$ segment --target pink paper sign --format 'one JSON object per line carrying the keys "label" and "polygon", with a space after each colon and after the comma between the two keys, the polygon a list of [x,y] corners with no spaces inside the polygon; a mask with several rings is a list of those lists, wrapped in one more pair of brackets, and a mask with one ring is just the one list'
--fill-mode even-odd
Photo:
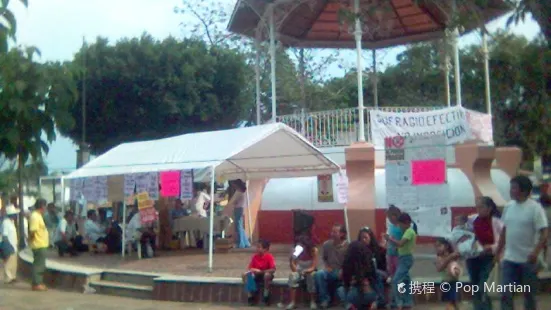
{"label": "pink paper sign", "polygon": [[139,210],[140,214],[141,225],[142,224],[148,224],[157,221],[158,217],[158,214],[155,208],[151,207],[149,208],[147,208]]}
{"label": "pink paper sign", "polygon": [[160,173],[161,193],[162,197],[179,197],[180,193],[180,171],[169,171]]}
{"label": "pink paper sign", "polygon": [[434,160],[426,160],[412,161],[412,181],[413,185],[431,185],[444,184],[446,180],[446,161],[441,159]]}

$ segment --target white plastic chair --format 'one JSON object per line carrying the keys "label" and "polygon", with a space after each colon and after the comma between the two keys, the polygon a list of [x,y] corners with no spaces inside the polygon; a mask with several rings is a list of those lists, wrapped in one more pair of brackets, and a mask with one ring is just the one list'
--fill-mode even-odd
{"label": "white plastic chair", "polygon": [[133,237],[128,239],[126,243],[126,246],[129,256],[132,252],[134,243],[136,243],[138,259],[142,259],[142,252],[141,243],[140,241],[142,233],[137,231]]}

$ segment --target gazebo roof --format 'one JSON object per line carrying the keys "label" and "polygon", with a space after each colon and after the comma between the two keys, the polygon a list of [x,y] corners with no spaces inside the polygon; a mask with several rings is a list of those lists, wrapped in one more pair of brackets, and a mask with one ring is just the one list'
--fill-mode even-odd
{"label": "gazebo roof", "polygon": [[[279,27],[277,31],[278,41],[287,46],[313,48],[355,48],[354,36],[347,25],[343,24],[340,12],[344,9],[349,10],[352,1],[342,0],[238,0],[228,27],[230,31],[255,38],[255,31],[266,11],[270,3],[275,3],[278,7],[276,14]],[[370,31],[363,32],[363,46],[370,49],[382,48],[435,39],[442,38],[451,19],[452,0],[388,0],[388,5],[385,9],[369,8],[374,1],[360,0],[364,23]],[[464,32],[468,32],[479,27],[482,23],[486,23],[507,13],[511,8],[502,0],[489,0],[484,8],[477,6],[474,0],[469,4],[462,3],[458,8],[460,12],[474,15],[477,11],[478,16],[471,19],[464,25]],[[259,33],[261,41],[267,39],[267,31]],[[269,20],[266,15],[265,21]]]}

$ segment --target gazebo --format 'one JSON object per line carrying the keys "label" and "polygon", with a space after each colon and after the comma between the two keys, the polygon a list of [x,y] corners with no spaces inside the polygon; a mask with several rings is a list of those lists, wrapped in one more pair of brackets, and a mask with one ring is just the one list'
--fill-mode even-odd
{"label": "gazebo", "polygon": [[[359,141],[365,141],[363,89],[363,69],[361,53],[364,48],[371,49],[375,60],[376,49],[391,47],[411,43],[446,38],[452,32],[454,58],[456,101],[457,105],[462,106],[458,42],[460,33],[468,33],[505,14],[511,9],[503,0],[490,0],[483,7],[472,0],[312,0],[238,0],[228,26],[229,31],[254,38],[257,42],[270,40],[272,96],[272,121],[276,120],[277,115],[275,70],[276,64],[276,38],[283,46],[309,48],[356,48],[357,57],[359,127]],[[486,104],[488,113],[491,114],[488,55],[485,30],[483,30],[483,49],[485,64]],[[257,121],[260,122],[260,75],[257,62],[256,76],[257,80]],[[451,105],[449,90],[449,64],[446,56],[445,73],[446,77],[447,103]],[[458,27],[458,17],[472,15]],[[373,103],[377,108],[377,94],[375,90]],[[377,82],[374,78],[374,89]],[[268,28],[267,34],[263,29]]]}

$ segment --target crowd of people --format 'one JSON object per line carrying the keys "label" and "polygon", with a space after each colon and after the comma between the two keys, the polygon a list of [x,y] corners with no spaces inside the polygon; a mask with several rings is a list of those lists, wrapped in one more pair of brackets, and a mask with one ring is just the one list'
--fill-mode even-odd
{"label": "crowd of people", "polygon": [[[288,282],[289,290],[289,300],[287,304],[279,304],[279,308],[292,309],[297,308],[296,291],[301,286],[310,296],[310,309],[328,308],[334,305],[334,298],[347,309],[412,309],[415,291],[410,288],[415,283],[410,276],[410,271],[414,264],[414,253],[417,235],[417,228],[410,215],[391,205],[387,211],[387,231],[380,242],[371,228],[365,227],[358,232],[357,239],[348,243],[345,225],[334,225],[330,239],[318,248],[307,234],[297,237],[289,262],[291,271]],[[464,272],[464,265],[471,284],[483,288],[493,271],[501,274],[501,282],[496,284],[506,288],[510,285],[521,284],[526,288],[524,295],[524,310],[537,310],[536,298],[538,275],[546,266],[545,259],[549,229],[546,213],[540,204],[530,198],[533,185],[528,177],[518,176],[510,180],[510,195],[512,200],[504,206],[503,215],[490,197],[482,197],[476,201],[476,213],[469,215],[457,215],[451,235],[436,238],[434,246],[436,254],[435,268],[441,275],[441,281],[449,283],[451,289],[440,294],[448,309],[458,309],[461,296],[460,279]],[[270,304],[270,289],[276,270],[275,258],[270,252],[270,243],[264,240],[257,243],[257,249],[242,277],[250,304],[255,305],[261,295],[263,303]],[[475,310],[490,310],[493,306],[488,290],[481,289],[473,293],[472,305]],[[501,310],[514,310],[513,296],[515,289],[499,290]]]}

